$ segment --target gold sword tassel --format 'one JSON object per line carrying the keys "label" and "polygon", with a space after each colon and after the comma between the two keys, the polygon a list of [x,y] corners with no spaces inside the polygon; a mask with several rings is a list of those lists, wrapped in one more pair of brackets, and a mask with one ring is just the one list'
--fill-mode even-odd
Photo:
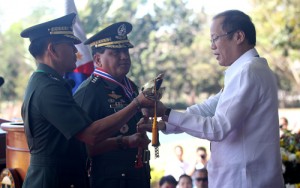
{"label": "gold sword tassel", "polygon": [[157,111],[156,113],[157,105],[157,101],[156,88],[156,84],[157,80],[155,78],[154,91],[155,100],[154,105],[154,114],[152,128],[152,146],[154,146],[155,152],[155,158],[158,158],[159,156],[159,148],[158,150],[159,145],[160,145],[158,136],[159,136],[157,124],[158,123],[157,120]]}

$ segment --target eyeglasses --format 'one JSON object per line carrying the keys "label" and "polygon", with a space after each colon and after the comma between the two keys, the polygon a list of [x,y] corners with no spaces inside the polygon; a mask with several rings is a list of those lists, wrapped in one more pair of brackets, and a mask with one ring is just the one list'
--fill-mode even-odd
{"label": "eyeglasses", "polygon": [[208,178],[202,178],[198,177],[200,178],[196,178],[196,181],[200,181],[207,182],[208,180]]}
{"label": "eyeglasses", "polygon": [[227,36],[232,33],[236,31],[234,30],[231,31],[221,35],[215,36],[215,38],[210,39],[212,45],[213,43],[215,46],[215,43],[218,39],[222,37]]}

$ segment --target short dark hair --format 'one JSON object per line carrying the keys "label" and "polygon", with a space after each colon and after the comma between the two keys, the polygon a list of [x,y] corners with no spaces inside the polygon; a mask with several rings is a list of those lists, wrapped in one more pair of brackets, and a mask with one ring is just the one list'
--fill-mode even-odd
{"label": "short dark hair", "polygon": [[205,152],[206,153],[207,152],[205,147],[199,146],[201,147],[198,147],[196,151],[197,151],[197,152],[201,150]]}
{"label": "short dark hair", "polygon": [[40,38],[35,40],[29,45],[29,49],[28,49],[32,56],[35,58],[39,56],[42,56],[45,52],[49,43],[54,42],[56,42],[64,40],[64,38],[60,37],[43,37],[45,38]]}
{"label": "short dark hair", "polygon": [[[213,19],[218,19],[216,18],[224,17],[224,19],[222,25],[222,29],[227,32],[236,31],[238,31],[239,30],[244,32],[245,33],[245,37],[250,45],[256,45],[256,32],[255,27],[250,17],[246,14],[241,11],[237,10],[227,10],[214,16]],[[233,32],[230,36],[229,34],[230,39],[233,35]]]}
{"label": "short dark hair", "polygon": [[186,174],[182,174],[179,178],[179,182],[181,178],[188,178],[192,184],[193,181],[191,177],[192,176],[190,176]]}
{"label": "short dark hair", "polygon": [[176,186],[177,184],[177,182],[175,178],[171,175],[166,175],[168,176],[164,176],[160,179],[159,184],[159,186],[161,186],[165,183],[167,182],[168,183],[172,184]]}
{"label": "short dark hair", "polygon": [[183,147],[180,145],[176,145],[174,148],[174,149],[177,148],[181,148],[179,149],[183,150]]}
{"label": "short dark hair", "polygon": [[283,120],[287,125],[288,123],[288,119],[286,117],[282,117],[279,119],[283,119]]}

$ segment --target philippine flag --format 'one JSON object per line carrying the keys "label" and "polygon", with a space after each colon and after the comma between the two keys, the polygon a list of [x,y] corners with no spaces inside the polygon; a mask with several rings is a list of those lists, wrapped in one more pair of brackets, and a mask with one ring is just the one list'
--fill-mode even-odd
{"label": "philippine flag", "polygon": [[[71,79],[75,81],[75,85],[73,88],[73,93],[75,92],[77,88],[81,83],[83,81],[91,75],[94,70],[94,67],[92,58],[89,47],[82,43],[75,46],[78,50],[77,55],[77,60],[76,64],[77,68],[72,72],[66,73],[65,76],[66,79]],[[73,12],[77,14],[76,21],[73,27],[74,34],[83,42],[87,39],[84,31],[81,24],[74,1],[75,0],[66,0],[66,13],[68,14]]]}

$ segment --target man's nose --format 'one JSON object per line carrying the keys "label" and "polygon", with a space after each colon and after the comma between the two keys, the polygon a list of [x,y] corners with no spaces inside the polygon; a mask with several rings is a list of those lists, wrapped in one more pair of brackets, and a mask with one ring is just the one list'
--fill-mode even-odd
{"label": "man's nose", "polygon": [[123,59],[127,59],[129,56],[130,55],[126,52],[122,51],[120,53],[120,58]]}
{"label": "man's nose", "polygon": [[213,43],[212,41],[210,46],[212,50],[216,49],[217,48],[214,42]]}

